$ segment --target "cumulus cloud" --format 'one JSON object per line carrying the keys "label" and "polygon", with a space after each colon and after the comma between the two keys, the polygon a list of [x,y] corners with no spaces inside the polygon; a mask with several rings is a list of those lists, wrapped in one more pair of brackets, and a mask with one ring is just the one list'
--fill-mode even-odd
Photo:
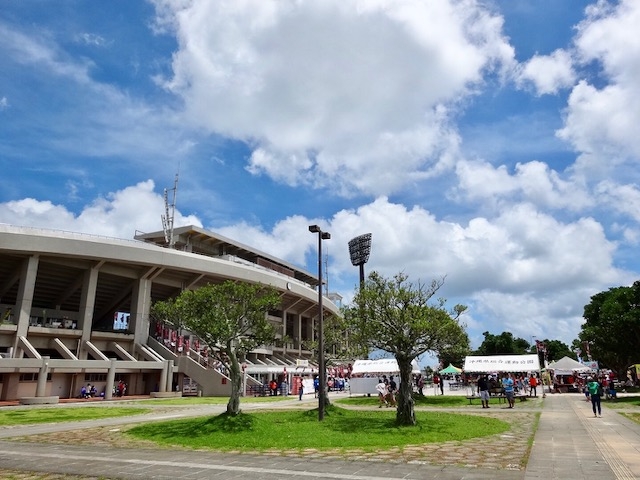
{"label": "cumulus cloud", "polygon": [[602,169],[604,165],[613,166],[631,161],[636,164],[640,154],[640,138],[637,134],[637,126],[640,122],[640,85],[637,80],[640,73],[640,39],[637,34],[637,26],[640,22],[640,3],[633,0],[621,0],[615,6],[606,2],[599,2],[587,9],[588,17],[579,25],[575,45],[582,63],[596,62],[601,68],[601,81],[597,84],[582,80],[576,85],[571,93],[566,111],[565,126],[557,132],[560,137],[570,142],[583,155],[575,167],[576,171],[588,172]]}
{"label": "cumulus cloud", "polygon": [[[80,213],[76,214],[62,205],[56,205],[49,201],[42,201],[30,198],[0,203],[0,222],[16,225],[55,229],[106,236],[117,238],[132,239],[136,231],[149,232],[162,230],[160,215],[164,212],[164,198],[154,191],[154,181],[148,180],[96,199],[90,204],[85,206]],[[200,221],[192,215],[185,216],[176,210],[174,225],[201,225]]]}
{"label": "cumulus cloud", "polygon": [[356,268],[351,265],[346,244],[351,238],[364,233],[373,233],[371,258],[365,267],[366,273],[375,270],[389,276],[404,271],[413,281],[447,277],[442,293],[452,304],[460,302],[472,306],[468,323],[475,334],[487,330],[494,332],[512,331],[526,337],[535,331],[537,335],[572,341],[582,321],[582,307],[589,302],[590,296],[613,285],[629,282],[633,276],[616,268],[613,263],[617,245],[607,239],[603,227],[595,219],[587,217],[568,222],[562,222],[526,203],[512,205],[495,217],[476,217],[464,224],[440,220],[422,207],[408,208],[382,197],[355,210],[342,210],[323,222],[298,216],[281,220],[271,232],[243,224],[222,229],[222,233],[298,263],[304,254],[314,256],[318,240],[307,232],[307,225],[318,222],[333,237],[323,243],[323,251],[329,255],[328,270],[331,284],[349,301],[356,285],[351,284]]}
{"label": "cumulus cloud", "polygon": [[545,163],[537,161],[516,164],[512,173],[503,165],[495,167],[487,162],[479,161],[461,161],[455,166],[459,181],[452,194],[453,198],[463,201],[483,201],[486,205],[496,207],[512,201],[526,201],[544,208],[557,210],[562,209],[577,211],[593,206],[594,200],[590,192],[574,179],[564,179],[561,174],[553,170]]}
{"label": "cumulus cloud", "polygon": [[344,195],[355,192],[378,195],[393,192],[417,178],[432,176],[452,167],[452,160],[457,156],[458,136],[449,110],[480,87],[488,71],[500,71],[513,61],[513,50],[502,34],[502,18],[489,12],[476,0],[431,2],[408,0],[298,2],[267,0],[200,2],[157,0],[158,24],[174,31],[180,46],[173,59],[173,75],[165,85],[184,99],[189,120],[214,132],[253,144],[248,170],[255,174],[262,173],[287,184],[334,188]]}
{"label": "cumulus cloud", "polygon": [[576,78],[576,75],[573,69],[572,60],[570,53],[562,49],[558,49],[550,55],[536,55],[522,65],[517,74],[516,83],[522,87],[532,83],[537,95],[552,94],[557,93],[560,89],[573,86]]}

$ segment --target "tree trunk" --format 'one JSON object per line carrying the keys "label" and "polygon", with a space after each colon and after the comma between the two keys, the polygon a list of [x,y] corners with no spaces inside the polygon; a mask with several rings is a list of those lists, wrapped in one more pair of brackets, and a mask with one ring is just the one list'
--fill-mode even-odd
{"label": "tree trunk", "polygon": [[237,416],[240,412],[240,397],[242,385],[242,374],[236,354],[230,347],[225,352],[229,358],[229,362],[231,386],[231,395],[228,402],[226,411],[228,415]]}
{"label": "tree trunk", "polygon": [[413,395],[412,394],[413,387],[412,376],[412,359],[408,358],[396,357],[400,372],[400,381],[397,396],[397,402],[396,423],[399,425],[411,426],[416,424]]}

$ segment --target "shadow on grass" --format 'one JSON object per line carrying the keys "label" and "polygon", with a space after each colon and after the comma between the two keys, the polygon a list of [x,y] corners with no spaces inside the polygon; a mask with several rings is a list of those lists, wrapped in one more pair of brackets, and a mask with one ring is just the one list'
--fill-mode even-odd
{"label": "shadow on grass", "polygon": [[154,438],[160,441],[180,437],[189,438],[207,437],[213,434],[222,433],[229,435],[249,432],[253,430],[256,420],[253,415],[241,413],[235,416],[231,416],[225,412],[216,416],[150,424],[134,427],[128,431],[136,435],[140,431],[144,431],[146,435]]}

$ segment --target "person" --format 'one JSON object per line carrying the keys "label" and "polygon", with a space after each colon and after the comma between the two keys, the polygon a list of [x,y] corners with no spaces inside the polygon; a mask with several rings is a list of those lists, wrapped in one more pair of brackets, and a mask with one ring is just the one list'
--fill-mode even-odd
{"label": "person", "polygon": [[538,382],[536,376],[532,373],[529,380],[529,385],[530,389],[529,396],[537,397],[537,388]]}
{"label": "person", "polygon": [[486,375],[483,375],[478,381],[477,385],[477,389],[480,395],[482,406],[482,408],[489,408],[489,383]]}
{"label": "person", "polygon": [[397,385],[395,381],[393,376],[390,376],[389,381],[389,391],[394,394],[397,390]]}
{"label": "person", "polygon": [[592,410],[594,414],[594,417],[602,416],[601,413],[601,391],[602,387],[600,383],[596,378],[589,377],[587,386],[591,400],[592,406]]}
{"label": "person", "polygon": [[381,379],[379,379],[378,383],[375,388],[378,393],[379,402],[380,402],[379,408],[380,408],[384,405],[388,406],[387,397],[388,392],[387,389],[387,384]]}
{"label": "person", "polygon": [[81,388],[81,393],[80,391],[81,397],[82,398],[87,398],[87,388],[83,385]]}
{"label": "person", "polygon": [[299,400],[300,402],[302,400],[303,392],[303,381],[301,377],[299,384],[299,388],[298,392]]}
{"label": "person", "polygon": [[505,396],[509,404],[509,408],[514,408],[514,382],[512,378],[511,379],[511,374],[506,374],[502,381],[502,385],[504,390]]}
{"label": "person", "polygon": [[424,378],[420,373],[418,376],[417,382],[417,386],[419,395],[423,396],[424,395],[423,391],[424,385]]}
{"label": "person", "polygon": [[395,396],[397,388],[396,382],[394,381],[393,376],[390,376],[390,378],[387,384],[387,397],[386,397],[388,405],[396,406]]}
{"label": "person", "polygon": [[269,384],[270,391],[270,395],[273,396],[277,396],[277,382],[274,380],[276,379],[272,379]]}
{"label": "person", "polygon": [[435,374],[434,374],[433,378],[434,394],[438,395],[437,394],[437,390],[439,387],[440,379],[439,375]]}
{"label": "person", "polygon": [[314,378],[314,383],[313,381],[314,389],[314,398],[317,398],[319,393],[319,377],[316,375]]}
{"label": "person", "polygon": [[609,380],[607,388],[608,388],[608,398],[611,399],[616,400],[617,398],[617,394],[615,386],[615,382],[613,380]]}

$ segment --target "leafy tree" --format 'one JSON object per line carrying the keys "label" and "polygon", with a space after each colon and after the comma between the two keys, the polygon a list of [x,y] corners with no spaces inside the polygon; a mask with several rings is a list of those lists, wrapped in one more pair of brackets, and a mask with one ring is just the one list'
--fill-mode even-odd
{"label": "leafy tree", "polygon": [[559,360],[566,356],[571,358],[576,359],[576,355],[567,344],[563,343],[562,341],[545,339],[541,342],[544,344],[546,352],[546,359],[550,362]]}
{"label": "leafy tree", "polygon": [[624,286],[612,288],[607,291],[599,293],[591,297],[591,301],[584,309],[585,322],[579,335],[580,340],[588,343],[590,352],[593,358],[605,366],[625,375],[628,366],[635,363],[640,363],[640,281],[635,281],[631,287]]}
{"label": "leafy tree", "polygon": [[456,305],[451,313],[444,309],[444,300],[440,299],[434,306],[429,303],[434,295],[444,283],[444,279],[432,282],[429,286],[422,283],[411,283],[405,274],[399,273],[389,280],[374,271],[356,292],[353,305],[344,309],[344,316],[352,334],[351,338],[354,343],[365,347],[368,351],[381,350],[392,354],[398,363],[400,374],[400,383],[397,400],[396,424],[401,425],[416,425],[412,388],[412,360],[426,352],[439,353],[453,350],[455,345],[468,343],[468,337],[459,321],[459,316],[466,310],[466,306]]}
{"label": "leafy tree", "polygon": [[231,394],[227,407],[227,413],[234,416],[240,413],[240,400],[242,377],[239,359],[258,346],[275,342],[275,329],[266,316],[268,311],[277,308],[280,304],[279,294],[270,287],[258,284],[237,283],[229,281],[219,284],[208,284],[195,290],[185,290],[177,298],[155,303],[153,307],[154,315],[170,316],[181,321],[185,328],[197,335],[208,345],[222,356],[228,365],[231,382]]}
{"label": "leafy tree", "polygon": [[474,353],[477,355],[522,354],[527,353],[530,347],[530,343],[521,338],[514,338],[512,332],[503,332],[499,335],[494,335],[488,332],[483,332],[484,339],[478,350]]}
{"label": "leafy tree", "polygon": [[470,354],[471,351],[468,337],[461,339],[460,343],[453,345],[449,348],[442,349],[439,353],[439,360],[443,368],[448,366],[450,363],[460,368],[464,363],[465,357]]}

